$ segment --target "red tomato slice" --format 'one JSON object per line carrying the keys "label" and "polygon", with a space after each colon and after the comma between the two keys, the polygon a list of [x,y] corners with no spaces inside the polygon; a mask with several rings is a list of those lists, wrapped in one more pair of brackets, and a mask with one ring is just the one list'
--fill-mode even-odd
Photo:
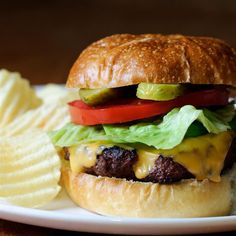
{"label": "red tomato slice", "polygon": [[117,103],[110,105],[91,107],[87,105],[83,102],[79,100],[74,101],[69,103],[71,118],[72,122],[76,124],[87,125],[107,124],[122,123],[140,119],[147,118],[167,113],[175,107],[180,107],[186,105],[191,105],[199,107],[205,107],[215,105],[226,105],[228,101],[229,94],[227,90],[216,89],[194,92],[180,96],[173,100],[167,101],[159,101],[161,102],[147,100],[135,99],[129,99],[121,100]]}

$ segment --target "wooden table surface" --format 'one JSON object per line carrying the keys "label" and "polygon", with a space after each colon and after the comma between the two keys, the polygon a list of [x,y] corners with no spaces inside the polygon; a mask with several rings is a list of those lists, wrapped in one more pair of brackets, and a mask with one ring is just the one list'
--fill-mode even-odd
{"label": "wooden table surface", "polygon": [[[39,227],[23,224],[13,222],[2,220],[0,220],[0,236],[33,236],[52,235],[68,235],[72,236],[77,235],[83,235],[87,236],[98,235],[98,234],[85,233],[79,232],[66,231],[62,230],[52,229],[47,228]],[[222,235],[229,236],[236,235],[236,232],[224,232],[226,233],[208,234],[207,233],[208,236],[215,235],[224,236]],[[106,236],[105,234],[101,234],[101,236]]]}

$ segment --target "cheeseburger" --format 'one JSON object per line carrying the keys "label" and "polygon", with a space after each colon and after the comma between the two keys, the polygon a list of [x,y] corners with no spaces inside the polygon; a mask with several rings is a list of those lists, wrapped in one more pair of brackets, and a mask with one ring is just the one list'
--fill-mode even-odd
{"label": "cheeseburger", "polygon": [[73,201],[83,208],[104,215],[110,215],[134,217],[196,217],[217,216],[230,214],[232,207],[232,177],[233,166],[236,159],[236,120],[234,102],[230,97],[230,92],[236,83],[236,51],[224,42],[215,38],[174,35],[146,34],[140,35],[120,34],[104,38],[92,44],[81,53],[70,71],[67,83],[68,88],[79,88],[80,100],[69,102],[71,123],[59,130],[51,133],[51,137],[55,145],[61,148],[63,162],[62,179],[69,195]]}

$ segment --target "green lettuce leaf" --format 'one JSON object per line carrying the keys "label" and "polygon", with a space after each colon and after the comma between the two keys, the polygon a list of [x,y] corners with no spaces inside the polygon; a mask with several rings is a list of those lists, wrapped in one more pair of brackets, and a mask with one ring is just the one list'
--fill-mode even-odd
{"label": "green lettuce leaf", "polygon": [[107,135],[112,139],[119,137],[119,141],[118,139],[117,142],[129,142],[133,143],[138,142],[160,149],[170,149],[176,146],[181,143],[190,125],[196,120],[200,121],[209,133],[218,133],[226,130],[230,128],[228,124],[224,122],[219,120],[213,113],[206,109],[202,110],[198,110],[194,107],[190,105],[186,105],[181,108],[175,108],[164,117],[162,122],[158,125],[152,124],[140,124],[129,126],[130,127],[124,126],[116,127],[112,125],[107,125],[103,127]]}
{"label": "green lettuce leaf", "polygon": [[52,140],[56,146],[70,146],[82,143],[91,142],[98,140],[103,140],[115,143],[142,143],[160,149],[170,149],[176,146],[182,142],[188,129],[193,122],[197,120],[204,126],[209,133],[213,133],[217,134],[231,128],[228,123],[220,119],[218,115],[206,109],[197,109],[189,104],[180,108],[175,108],[162,118],[164,119],[159,123],[151,122],[153,123],[140,123],[128,126],[122,125],[85,126],[69,124],[60,130],[50,133]]}
{"label": "green lettuce leaf", "polygon": [[65,126],[59,130],[50,132],[48,133],[53,143],[57,146],[61,147],[68,146],[72,146],[78,144],[92,142],[98,140],[107,140],[107,137],[104,130],[102,126],[89,126],[75,125],[71,123],[70,123]]}

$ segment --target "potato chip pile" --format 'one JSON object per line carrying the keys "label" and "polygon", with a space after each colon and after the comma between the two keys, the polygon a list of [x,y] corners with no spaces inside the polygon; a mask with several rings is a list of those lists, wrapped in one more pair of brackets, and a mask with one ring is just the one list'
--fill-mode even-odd
{"label": "potato chip pile", "polygon": [[56,85],[50,85],[44,86],[37,90],[29,86],[29,82],[21,77],[19,73],[12,73],[5,70],[0,70],[0,200],[27,207],[40,207],[47,203],[56,197],[61,188],[59,184],[60,178],[60,158],[56,150],[46,132],[58,129],[70,121],[67,102],[71,100],[78,99],[78,93],[73,91],[66,91],[62,86]]}
{"label": "potato chip pile", "polygon": [[37,95],[42,99],[44,103],[57,103],[66,104],[67,102],[79,99],[79,95],[78,91],[71,89],[66,90],[64,87],[64,85],[58,86],[60,85],[51,84],[47,84],[49,85],[44,86],[44,88],[37,91]]}
{"label": "potato chip pile", "polygon": [[10,136],[17,135],[29,132],[34,128],[38,128],[44,131],[48,131],[55,130],[60,128],[70,121],[70,119],[68,109],[66,105],[64,104],[52,104],[48,103],[50,104],[44,104],[36,109],[32,110],[29,111],[22,115],[18,117],[13,121],[9,124],[1,129],[0,132],[0,136]]}
{"label": "potato chip pile", "polygon": [[49,138],[44,132],[33,131],[26,135],[8,138],[0,138],[0,148],[1,152],[0,157],[0,196],[5,198],[11,202],[18,205],[30,207],[36,207],[41,206],[55,197],[61,189],[58,183],[60,179],[60,160],[54,147]]}
{"label": "potato chip pile", "polygon": [[37,96],[35,92],[30,86],[28,81],[22,78],[19,73],[11,73],[6,70],[0,70],[0,128],[4,126],[14,120],[18,116],[31,109],[38,107],[42,103],[41,99]]}

